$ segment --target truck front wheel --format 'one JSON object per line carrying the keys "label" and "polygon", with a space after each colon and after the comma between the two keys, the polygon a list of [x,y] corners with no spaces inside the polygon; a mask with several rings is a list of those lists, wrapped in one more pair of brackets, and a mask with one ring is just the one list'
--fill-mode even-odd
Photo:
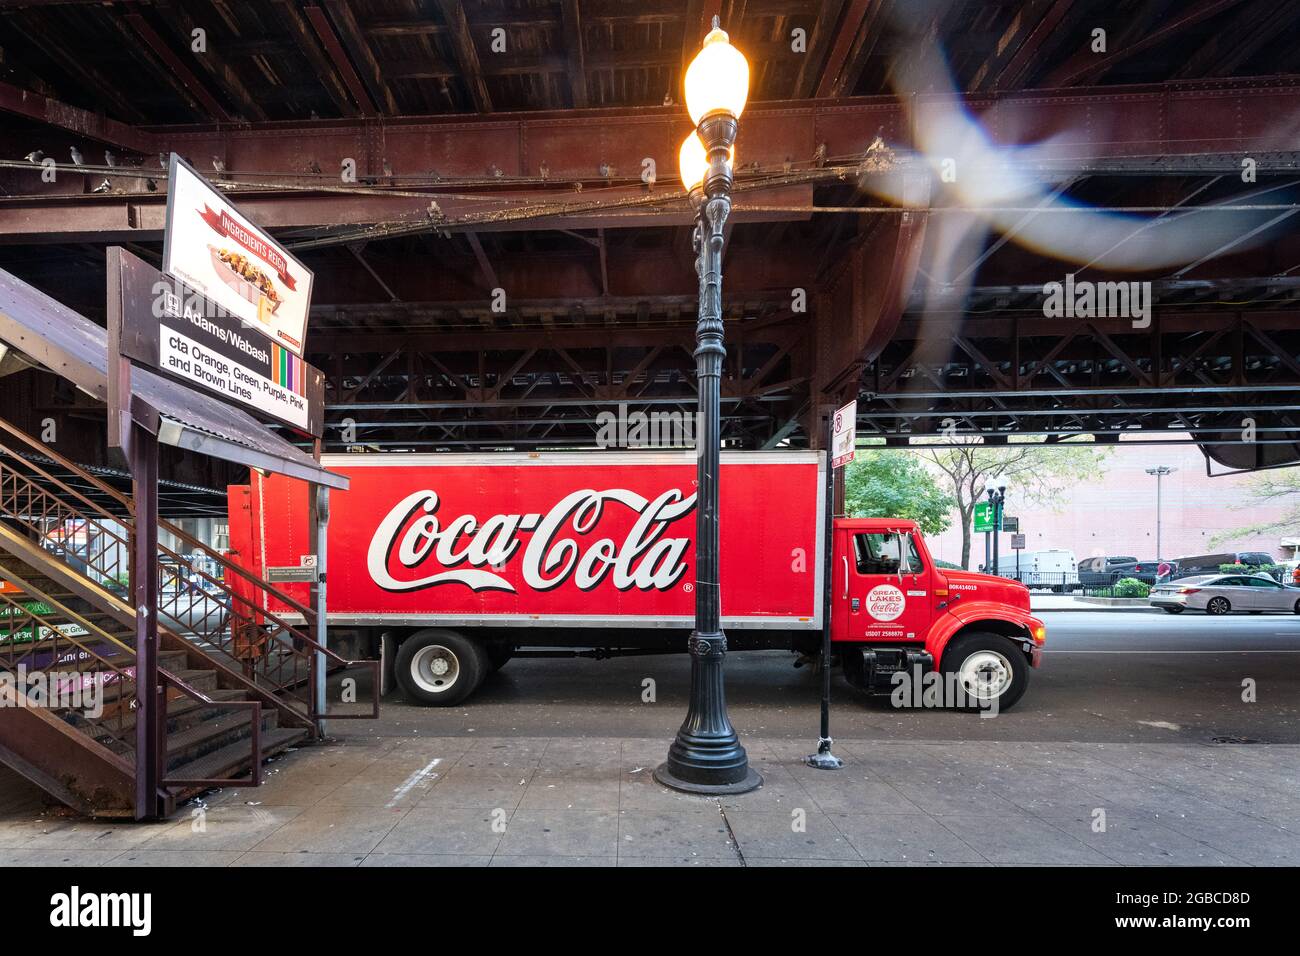
{"label": "truck front wheel", "polygon": [[453,706],[465,700],[479,685],[491,668],[484,647],[452,631],[437,629],[427,629],[415,633],[400,646],[395,663],[396,680],[409,699],[421,704],[437,706]]}
{"label": "truck front wheel", "polygon": [[945,651],[942,660],[942,670],[947,674],[954,674],[958,685],[966,696],[966,705],[960,709],[976,711],[988,708],[995,699],[999,713],[1009,709],[1021,698],[1027,687],[1030,672],[1025,655],[1013,641],[1000,635],[988,633],[972,633],[956,639]]}

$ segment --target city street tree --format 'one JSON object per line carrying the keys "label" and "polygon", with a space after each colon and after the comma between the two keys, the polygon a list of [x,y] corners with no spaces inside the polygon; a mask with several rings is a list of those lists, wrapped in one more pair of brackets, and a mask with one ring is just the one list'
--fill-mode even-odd
{"label": "city street tree", "polygon": [[937,477],[913,451],[864,449],[859,451],[857,458],[847,466],[845,477],[845,510],[848,517],[895,517],[915,520],[924,534],[931,535],[937,534],[950,527],[956,502],[953,496],[942,488]]}
{"label": "city street tree", "polygon": [[1237,508],[1241,510],[1250,510],[1264,504],[1283,504],[1286,510],[1273,520],[1225,530],[1214,535],[1211,539],[1212,546],[1217,546],[1225,541],[1242,537],[1279,532],[1293,532],[1300,527],[1300,466],[1260,472],[1250,477],[1241,490],[1244,501]]}
{"label": "city street tree", "polygon": [[948,448],[927,450],[919,454],[942,473],[944,483],[954,499],[962,532],[961,566],[969,569],[972,538],[972,519],[974,506],[985,497],[984,490],[988,480],[1007,485],[1007,507],[1013,515],[1018,504],[1039,504],[1059,511],[1068,501],[1068,488],[1082,481],[1095,481],[1103,471],[1111,450],[1065,442],[1048,444],[1041,441],[1014,441],[1004,446],[990,446],[974,440]]}

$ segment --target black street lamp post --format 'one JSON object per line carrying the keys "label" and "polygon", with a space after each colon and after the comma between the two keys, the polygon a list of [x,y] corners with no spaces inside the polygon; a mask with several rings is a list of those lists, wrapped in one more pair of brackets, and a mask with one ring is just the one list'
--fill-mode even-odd
{"label": "black street lamp post", "polygon": [[[709,794],[742,793],[759,787],[763,778],[748,766],[747,755],[727,715],[723,669],[727,644],[721,625],[718,506],[721,433],[720,398],[722,365],[725,354],[721,302],[724,229],[731,207],[734,146],[748,82],[748,68],[742,56],[729,43],[714,19],[714,28],[687,74],[687,101],[698,128],[683,145],[680,157],[683,180],[695,211],[696,265],[701,284],[696,336],[698,407],[695,626],[688,643],[691,659],[691,688],[688,712],[663,764],[653,773],[657,782],[681,791]],[[712,103],[703,107],[698,102],[701,96]]]}
{"label": "black street lamp post", "polygon": [[991,567],[986,569],[988,573],[999,575],[999,537],[1002,527],[1003,511],[1006,489],[1005,484],[995,486],[991,479],[986,486],[986,490],[991,506],[992,528],[991,536],[992,540],[992,550]]}

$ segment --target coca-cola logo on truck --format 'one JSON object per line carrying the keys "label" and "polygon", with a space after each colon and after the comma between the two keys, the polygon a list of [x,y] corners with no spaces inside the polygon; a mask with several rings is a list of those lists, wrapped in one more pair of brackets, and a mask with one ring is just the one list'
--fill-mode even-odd
{"label": "coca-cola logo on truck", "polygon": [[900,589],[893,585],[887,584],[878,584],[869,591],[866,598],[866,607],[868,615],[876,620],[884,622],[896,620],[904,613],[906,598]]}
{"label": "coca-cola logo on truck", "polygon": [[[683,559],[691,539],[664,537],[670,525],[694,509],[696,497],[671,488],[652,500],[626,489],[588,490],[572,491],[545,513],[497,514],[480,521],[473,515],[462,515],[443,522],[438,513],[443,504],[435,490],[425,489],[411,493],[396,504],[380,522],[371,539],[367,557],[368,574],[379,588],[395,592],[414,591],[442,584],[461,584],[475,591],[516,591],[515,586],[499,573],[523,545],[520,572],[524,585],[535,591],[549,591],[572,579],[579,590],[592,590],[609,576],[617,590],[666,590],[674,586],[687,570]],[[626,507],[636,517],[630,530],[619,540],[599,534],[599,526],[608,505]],[[525,545],[520,539],[523,532],[532,533]]]}

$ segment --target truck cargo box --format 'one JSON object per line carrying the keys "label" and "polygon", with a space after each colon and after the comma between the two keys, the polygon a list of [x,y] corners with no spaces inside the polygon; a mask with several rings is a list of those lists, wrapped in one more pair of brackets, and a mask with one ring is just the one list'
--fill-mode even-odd
{"label": "truck cargo box", "polygon": [[[545,453],[326,455],[322,464],[351,478],[350,490],[331,494],[327,561],[329,625],[472,625],[688,628],[693,624],[696,458],[692,452],[549,452]],[[811,451],[724,452],[720,488],[721,579],[725,628],[817,629],[821,622],[823,456]],[[311,551],[307,486],[293,478],[254,475],[250,490],[251,536],[258,552],[245,564],[264,575],[270,568],[295,566]],[[290,592],[305,600],[306,585],[289,585]]]}

